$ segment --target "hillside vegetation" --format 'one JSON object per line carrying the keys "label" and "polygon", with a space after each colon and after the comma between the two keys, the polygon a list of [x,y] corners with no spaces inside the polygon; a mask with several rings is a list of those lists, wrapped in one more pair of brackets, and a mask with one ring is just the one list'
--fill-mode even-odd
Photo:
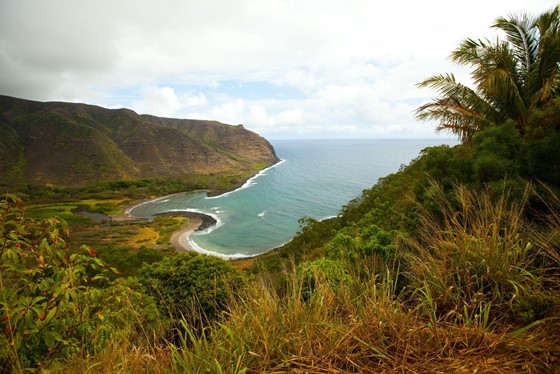
{"label": "hillside vegetation", "polygon": [[[189,187],[189,181],[202,181],[204,176],[229,175],[231,179],[237,177],[237,181],[223,186],[231,188],[257,171],[278,161],[273,148],[265,139],[241,126],[231,126],[212,121],[170,119],[138,114],[128,109],[107,109],[91,105],[53,102],[41,103],[4,96],[0,96],[0,185],[10,189],[30,190],[35,186],[70,187],[74,188],[96,185],[101,185],[105,182],[149,180],[178,181]],[[191,187],[207,188],[203,182]]]}
{"label": "hillside vegetation", "polygon": [[68,249],[66,223],[56,218],[36,219],[27,218],[22,200],[8,195],[0,203],[0,282],[0,365],[6,372],[45,369],[68,373],[154,372],[159,373],[377,373],[381,372],[432,373],[558,373],[560,368],[560,197],[558,141],[560,137],[560,10],[556,8],[537,17],[498,19],[495,26],[506,32],[504,41],[465,41],[454,54],[459,62],[472,66],[476,88],[466,88],[449,75],[436,76],[421,84],[435,87],[440,96],[417,110],[420,119],[438,119],[442,131],[451,131],[464,141],[456,147],[440,146],[425,149],[420,156],[398,172],[384,178],[346,206],[336,218],[323,221],[302,218],[300,232],[289,244],[243,265],[193,253],[135,259],[144,266],[126,270],[126,277],[118,275],[120,263],[101,260],[94,248]]}

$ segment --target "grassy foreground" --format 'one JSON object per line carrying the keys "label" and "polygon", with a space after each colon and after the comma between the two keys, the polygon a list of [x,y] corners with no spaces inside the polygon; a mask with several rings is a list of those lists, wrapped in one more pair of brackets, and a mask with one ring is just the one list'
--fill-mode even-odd
{"label": "grassy foreground", "polygon": [[[55,372],[74,373],[152,372],[157,373],[224,373],[293,372],[297,373],[460,372],[507,372],[550,373],[560,370],[559,265],[560,200],[554,195],[547,197],[548,213],[539,218],[539,226],[527,218],[527,204],[531,190],[526,190],[526,198],[516,203],[505,192],[497,200],[488,194],[476,194],[457,186],[451,196],[434,187],[432,196],[438,210],[418,209],[418,235],[399,237],[389,258],[382,252],[364,256],[345,253],[297,264],[292,260],[278,272],[262,270],[255,275],[245,274],[242,286],[234,288],[231,282],[226,283],[227,301],[213,317],[187,304],[175,315],[171,299],[167,299],[165,308],[150,308],[148,291],[133,293],[138,287],[128,281],[125,294],[119,294],[122,282],[100,284],[104,304],[112,304],[97,311],[104,317],[93,317],[87,333],[88,339],[76,342],[72,354],[65,354],[42,368]],[[26,361],[6,344],[8,357],[21,357],[10,364],[13,372],[24,370]],[[6,299],[7,283],[14,279],[3,275],[2,293]],[[222,284],[213,282],[215,293]]]}

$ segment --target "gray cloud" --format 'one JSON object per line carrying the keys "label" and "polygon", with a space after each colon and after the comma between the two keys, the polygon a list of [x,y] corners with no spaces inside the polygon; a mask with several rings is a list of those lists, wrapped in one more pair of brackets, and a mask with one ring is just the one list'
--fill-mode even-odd
{"label": "gray cloud", "polygon": [[[556,5],[553,1],[536,0],[531,2],[515,0],[456,2],[429,0],[422,2],[325,1],[265,0],[260,1],[100,0],[2,0],[0,8],[0,93],[29,99],[81,101],[110,107],[127,106],[138,111],[169,116],[210,118],[232,123],[241,123],[268,136],[281,137],[312,136],[431,136],[432,128],[415,122],[411,110],[430,97],[430,93],[417,90],[414,84],[432,74],[458,70],[446,60],[449,53],[464,37],[483,37],[491,35],[490,25],[495,18],[519,10],[538,13]],[[265,91],[250,94],[232,88],[238,82],[259,82],[286,90],[286,98],[269,97]]]}

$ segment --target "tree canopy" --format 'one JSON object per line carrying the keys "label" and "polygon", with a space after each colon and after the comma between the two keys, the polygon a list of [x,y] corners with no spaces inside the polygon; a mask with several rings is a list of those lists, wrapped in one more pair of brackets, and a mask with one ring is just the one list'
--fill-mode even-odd
{"label": "tree canopy", "polygon": [[452,62],[472,68],[471,73],[474,88],[458,82],[453,74],[443,74],[435,75],[419,83],[419,87],[429,87],[436,90],[440,95],[433,100],[419,107],[416,112],[418,119],[439,121],[436,131],[448,131],[456,135],[465,143],[470,143],[474,134],[494,124],[501,124],[510,119],[515,121],[517,129],[521,134],[525,133],[530,115],[534,110],[542,108],[552,101],[560,92],[560,5],[535,18],[525,13],[504,18],[498,18],[492,26],[505,34],[505,40],[498,38],[496,40],[466,39],[451,53]]}

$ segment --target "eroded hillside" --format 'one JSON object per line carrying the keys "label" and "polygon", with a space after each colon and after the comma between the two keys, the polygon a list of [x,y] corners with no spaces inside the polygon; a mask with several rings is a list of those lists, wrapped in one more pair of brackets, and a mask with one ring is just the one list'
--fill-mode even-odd
{"label": "eroded hillside", "polygon": [[183,178],[195,174],[231,173],[253,170],[276,163],[277,157],[269,141],[239,125],[233,126],[214,121],[163,118],[147,115],[140,115],[128,109],[107,109],[92,105],[56,102],[41,103],[4,96],[0,96],[0,185],[12,186],[28,184],[73,187],[80,187],[104,181],[162,178]]}

